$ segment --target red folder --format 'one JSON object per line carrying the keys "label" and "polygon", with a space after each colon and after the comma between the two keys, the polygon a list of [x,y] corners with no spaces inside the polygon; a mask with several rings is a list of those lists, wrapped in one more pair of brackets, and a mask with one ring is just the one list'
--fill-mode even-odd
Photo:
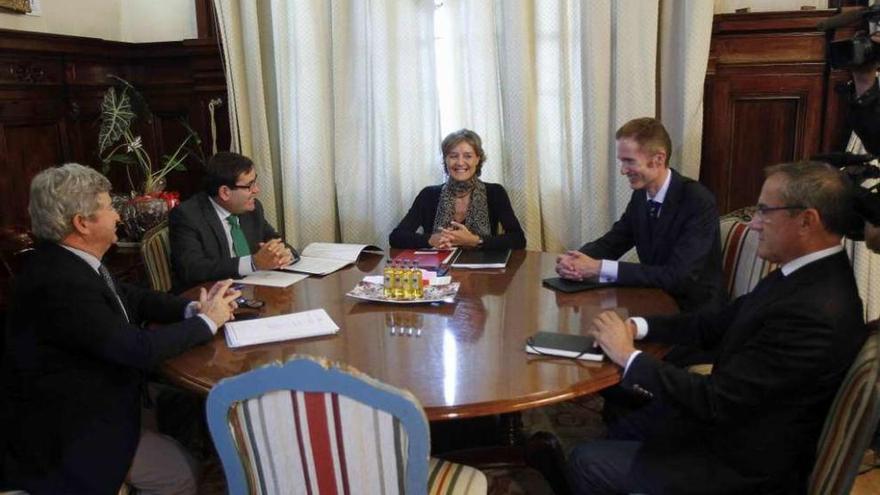
{"label": "red folder", "polygon": [[394,261],[411,260],[416,260],[420,268],[431,270],[435,270],[441,266],[448,264],[453,260],[458,249],[442,249],[438,250],[420,249],[408,249],[402,251],[394,257]]}

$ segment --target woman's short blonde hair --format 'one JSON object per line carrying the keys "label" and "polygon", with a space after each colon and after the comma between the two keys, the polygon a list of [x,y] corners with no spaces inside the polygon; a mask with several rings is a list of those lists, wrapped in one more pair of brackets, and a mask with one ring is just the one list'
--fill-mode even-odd
{"label": "woman's short blonde hair", "polygon": [[461,142],[466,142],[471,145],[475,152],[479,157],[479,161],[476,168],[476,175],[480,176],[483,163],[486,161],[486,155],[482,147],[480,136],[474,131],[467,129],[460,129],[449,134],[444,138],[441,144],[441,150],[444,162],[443,167],[444,175],[446,172],[445,159],[450,152]]}

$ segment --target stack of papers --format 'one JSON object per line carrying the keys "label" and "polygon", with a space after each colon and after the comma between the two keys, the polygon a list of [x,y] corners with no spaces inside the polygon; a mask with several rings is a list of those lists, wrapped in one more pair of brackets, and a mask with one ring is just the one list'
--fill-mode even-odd
{"label": "stack of papers", "polygon": [[302,312],[249,320],[228,322],[225,326],[225,334],[228,347],[234,348],[272,342],[312,337],[337,333],[339,329],[323,308]]}
{"label": "stack of papers", "polygon": [[283,288],[291,285],[308,277],[308,275],[294,273],[290,273],[278,271],[257,271],[236,281],[243,284],[276,287]]}

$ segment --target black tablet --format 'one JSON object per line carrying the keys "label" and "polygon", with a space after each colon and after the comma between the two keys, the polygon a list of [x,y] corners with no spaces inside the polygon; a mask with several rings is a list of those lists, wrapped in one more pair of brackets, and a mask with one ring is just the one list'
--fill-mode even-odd
{"label": "black tablet", "polygon": [[599,283],[597,277],[582,281],[576,281],[564,279],[557,277],[553,277],[551,278],[543,279],[542,284],[546,287],[566,293],[570,293],[593,289],[610,287],[614,285],[613,283]]}

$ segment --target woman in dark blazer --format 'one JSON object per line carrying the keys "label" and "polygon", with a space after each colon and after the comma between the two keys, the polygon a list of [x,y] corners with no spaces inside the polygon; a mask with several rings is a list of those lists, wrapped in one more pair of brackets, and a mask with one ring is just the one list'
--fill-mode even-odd
{"label": "woman in dark blazer", "polygon": [[483,182],[478,178],[486,158],[479,135],[466,128],[447,135],[441,145],[447,181],[443,184],[424,188],[418,195],[408,213],[390,235],[390,245],[394,248],[432,248],[466,247],[492,249],[512,248],[521,249],[525,247],[525,236],[512,208],[508,195],[502,185]]}

